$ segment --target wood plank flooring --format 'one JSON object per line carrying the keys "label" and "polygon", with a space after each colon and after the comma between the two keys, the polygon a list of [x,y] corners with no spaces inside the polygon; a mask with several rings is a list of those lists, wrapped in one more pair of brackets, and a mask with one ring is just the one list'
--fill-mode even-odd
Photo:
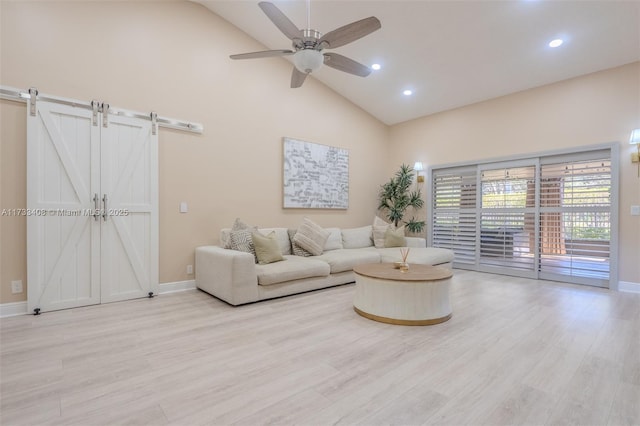
{"label": "wood plank flooring", "polygon": [[328,424],[391,425],[444,424],[510,425],[515,424],[640,425],[640,295],[594,288],[455,270],[452,285],[453,318],[442,324],[425,327],[398,326],[374,322],[357,315],[352,308],[354,285],[350,285],[234,308],[202,292],[191,291],[138,300],[0,320],[0,425],[252,425],[275,424],[324,425]]}

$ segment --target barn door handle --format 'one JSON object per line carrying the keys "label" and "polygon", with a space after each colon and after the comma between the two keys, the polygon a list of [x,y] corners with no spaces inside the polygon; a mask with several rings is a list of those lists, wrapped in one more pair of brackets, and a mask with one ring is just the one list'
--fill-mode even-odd
{"label": "barn door handle", "polygon": [[99,220],[100,212],[100,208],[99,210],[100,205],[99,204],[100,200],[98,195],[99,194],[95,193],[93,198],[94,206],[94,210],[93,215],[95,220],[97,221]]}
{"label": "barn door handle", "polygon": [[108,195],[104,194],[102,199],[103,203],[103,209],[102,216],[104,221],[106,221],[108,216],[107,200],[107,196]]}

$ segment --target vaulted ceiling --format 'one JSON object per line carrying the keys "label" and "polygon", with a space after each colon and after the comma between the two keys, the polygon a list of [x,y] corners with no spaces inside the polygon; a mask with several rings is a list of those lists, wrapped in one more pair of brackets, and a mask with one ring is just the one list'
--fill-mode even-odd
{"label": "vaulted ceiling", "polygon": [[[313,73],[314,77],[385,123],[392,124],[640,60],[640,1],[530,0],[488,1],[478,0],[470,1],[390,0],[386,1],[348,0],[341,1],[313,0],[310,4],[310,27],[324,33],[364,17],[375,16],[383,23],[381,29],[361,39],[333,51],[369,66],[377,62],[382,68],[364,79],[325,66]],[[269,49],[291,49],[291,43],[273,24],[258,6],[258,1],[195,0],[248,34]],[[309,2],[301,0],[273,0],[274,4],[300,28],[307,28],[307,9]],[[271,58],[239,61],[234,66],[255,68],[256,73],[260,72],[260,61],[282,61],[288,59]],[[282,81],[275,81],[285,90],[305,90],[305,85],[297,89],[289,89],[289,76],[283,76]],[[565,42],[554,49],[547,44],[558,37]],[[407,88],[414,93],[409,96],[402,94]],[[224,54],[245,53],[230,51]]]}

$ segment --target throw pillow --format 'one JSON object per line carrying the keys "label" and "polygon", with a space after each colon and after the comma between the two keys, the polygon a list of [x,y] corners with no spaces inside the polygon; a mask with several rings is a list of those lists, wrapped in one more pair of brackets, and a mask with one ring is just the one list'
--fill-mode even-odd
{"label": "throw pillow", "polygon": [[233,225],[229,232],[226,233],[221,236],[221,244],[224,248],[229,249],[231,248],[230,233],[234,231],[245,230],[254,230],[257,228],[254,226],[248,225],[239,218],[236,218]]}
{"label": "throw pillow", "polygon": [[255,256],[255,250],[252,239],[251,231],[247,230],[241,230],[237,231],[232,231],[230,234],[230,249],[250,253]]}
{"label": "throw pillow", "polygon": [[304,249],[308,251],[313,255],[322,255],[324,246],[329,237],[330,233],[314,222],[307,218],[304,218],[303,221],[294,237],[294,242]]}
{"label": "throw pillow", "polygon": [[272,231],[268,234],[266,236],[257,231],[255,231],[251,234],[257,260],[257,263],[262,265],[285,260],[282,255],[278,242],[275,231]]}
{"label": "throw pillow", "polygon": [[384,248],[385,233],[390,226],[394,229],[394,225],[390,224],[386,222],[382,219],[377,216],[375,216],[373,224],[373,236],[374,244],[376,248]]}
{"label": "throw pillow", "polygon": [[291,250],[294,255],[303,257],[307,257],[312,256],[312,254],[295,243],[294,238],[297,231],[296,229],[288,229],[288,233],[291,244]]}
{"label": "throw pillow", "polygon": [[386,231],[384,241],[385,247],[406,247],[406,242],[404,234],[405,229],[404,225],[396,229],[392,229],[390,226]]}

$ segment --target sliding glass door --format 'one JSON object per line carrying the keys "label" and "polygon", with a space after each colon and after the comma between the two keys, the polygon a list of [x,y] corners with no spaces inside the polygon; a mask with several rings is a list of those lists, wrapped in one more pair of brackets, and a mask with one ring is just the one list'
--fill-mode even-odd
{"label": "sliding glass door", "polygon": [[588,159],[554,159],[541,166],[540,220],[541,224],[540,243],[541,248],[540,265],[540,276],[549,279],[559,279],[569,276],[576,282],[606,286],[610,278],[611,254],[611,162],[608,157]]}
{"label": "sliding glass door", "polygon": [[531,229],[535,212],[535,196],[536,164],[505,163],[498,165],[484,165],[479,167],[479,178],[481,189],[481,195],[479,205],[480,214],[479,229],[479,246],[478,269],[489,272],[503,272],[508,269],[511,274],[535,278],[536,255],[534,238],[530,238],[536,229]]}
{"label": "sliding glass door", "polygon": [[557,155],[549,155],[511,161],[437,168],[431,168],[430,214],[428,238],[432,246],[452,249],[455,254],[454,267],[474,270],[608,287],[612,279],[612,266],[616,265],[614,252],[616,205],[613,201],[617,193],[612,162],[612,148]]}

